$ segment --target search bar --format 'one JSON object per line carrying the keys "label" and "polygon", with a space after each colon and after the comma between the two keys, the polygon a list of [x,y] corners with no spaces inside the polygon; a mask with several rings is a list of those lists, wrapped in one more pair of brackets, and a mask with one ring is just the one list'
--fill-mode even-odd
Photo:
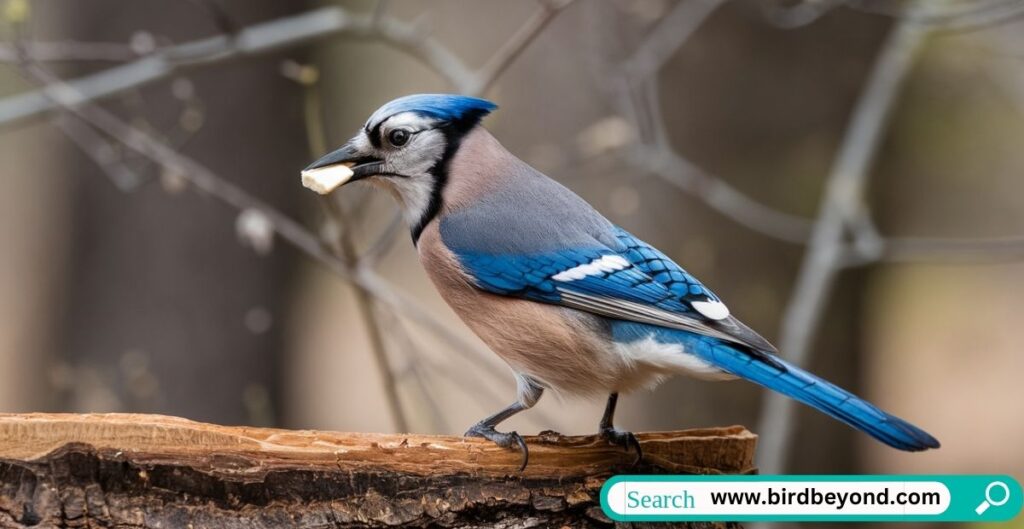
{"label": "search bar", "polygon": [[616,476],[605,483],[601,493],[601,503],[606,515],[617,521],[841,521],[999,521],[1012,519],[1021,510],[1022,500],[1021,486],[1013,477],[998,475],[917,475],[889,476],[817,475],[813,476]]}

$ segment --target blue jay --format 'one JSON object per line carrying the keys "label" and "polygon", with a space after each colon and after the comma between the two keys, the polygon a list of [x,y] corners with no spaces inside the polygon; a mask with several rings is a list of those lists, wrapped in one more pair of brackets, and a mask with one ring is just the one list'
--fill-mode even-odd
{"label": "blue jay", "polygon": [[612,426],[619,393],[653,386],[673,375],[682,374],[709,380],[745,379],[789,396],[900,450],[917,451],[939,447],[939,442],[925,431],[778,357],[775,347],[732,315],[721,299],[667,256],[605,218],[580,197],[508,152],[479,122],[497,106],[488,101],[459,95],[421,94],[395,99],[376,110],[355,137],[303,170],[304,181],[326,171],[340,170],[331,187],[360,179],[385,189],[398,200],[422,264],[441,295],[467,325],[512,368],[517,384],[516,402],[471,427],[465,435],[485,438],[503,447],[520,449],[526,466],[529,451],[519,433],[496,431],[500,422],[534,405],[546,388],[574,395],[609,396],[598,432],[609,442],[642,454],[634,436]]}

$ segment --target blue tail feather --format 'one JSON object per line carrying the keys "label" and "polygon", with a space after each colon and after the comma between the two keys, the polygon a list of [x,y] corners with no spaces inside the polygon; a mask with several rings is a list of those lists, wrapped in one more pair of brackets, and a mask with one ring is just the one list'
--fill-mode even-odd
{"label": "blue tail feather", "polygon": [[[632,327],[625,332],[634,336],[654,334],[659,341],[669,341],[682,344],[687,351],[725,371],[791,397],[859,430],[894,448],[907,451],[918,451],[937,448],[941,445],[934,437],[914,425],[881,410],[872,404],[833,384],[774,356],[753,354],[716,339],[683,331],[678,331],[638,324],[624,324]],[[617,336],[622,337],[623,329],[618,329]],[[645,330],[635,329],[635,325],[642,325]]]}
{"label": "blue tail feather", "polygon": [[932,436],[914,425],[881,410],[872,404],[835,385],[782,360],[776,360],[777,365],[770,365],[764,361],[736,348],[709,340],[703,348],[707,355],[700,355],[710,362],[731,373],[786,395],[823,412],[895,448],[908,451],[917,451],[940,447],[939,442]]}

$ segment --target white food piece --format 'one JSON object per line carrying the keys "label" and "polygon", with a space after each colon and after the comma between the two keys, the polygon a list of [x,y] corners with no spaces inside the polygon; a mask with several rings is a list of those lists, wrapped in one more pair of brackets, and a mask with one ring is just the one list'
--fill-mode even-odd
{"label": "white food piece", "polygon": [[352,170],[348,165],[339,164],[323,167],[301,172],[302,182],[303,186],[325,196],[349,180],[354,174]]}

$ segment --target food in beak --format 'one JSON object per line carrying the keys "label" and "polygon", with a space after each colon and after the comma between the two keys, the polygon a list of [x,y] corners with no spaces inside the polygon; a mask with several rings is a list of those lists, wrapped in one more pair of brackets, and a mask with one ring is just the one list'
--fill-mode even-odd
{"label": "food in beak", "polygon": [[301,172],[302,182],[303,186],[316,192],[322,195],[328,194],[352,178],[354,174],[350,166],[345,164],[336,164],[323,167],[307,170]]}

